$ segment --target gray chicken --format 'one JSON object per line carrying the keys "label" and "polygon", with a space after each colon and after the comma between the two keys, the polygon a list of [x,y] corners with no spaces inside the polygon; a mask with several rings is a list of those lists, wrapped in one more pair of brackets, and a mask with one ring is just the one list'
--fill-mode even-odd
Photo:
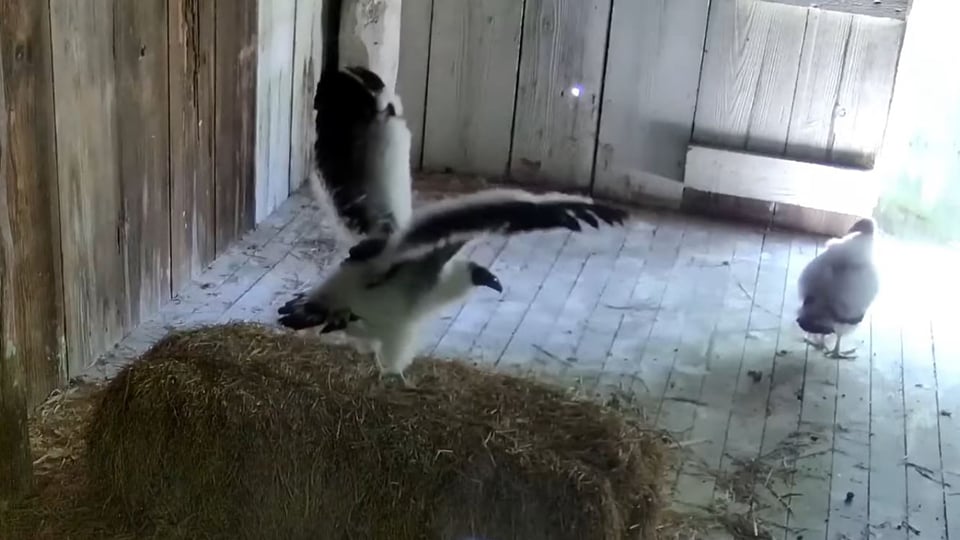
{"label": "gray chicken", "polygon": [[877,296],[879,289],[879,280],[873,257],[873,245],[875,225],[873,219],[865,218],[856,222],[844,237],[828,241],[825,250],[816,257],[803,269],[798,282],[799,295],[802,303],[796,320],[801,329],[818,337],[814,340],[807,339],[807,343],[821,350],[826,350],[825,339],[828,334],[836,334],[836,344],[827,355],[836,358],[856,358],[856,349],[840,351],[841,338],[855,330],[864,319],[867,311]]}

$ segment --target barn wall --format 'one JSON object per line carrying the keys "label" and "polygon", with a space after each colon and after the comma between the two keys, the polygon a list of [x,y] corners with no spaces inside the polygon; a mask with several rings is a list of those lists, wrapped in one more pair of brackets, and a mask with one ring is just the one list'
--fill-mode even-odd
{"label": "barn wall", "polygon": [[257,50],[255,124],[255,169],[254,222],[259,224],[285,201],[291,193],[300,187],[308,174],[314,134],[313,111],[313,98],[323,59],[323,21],[324,0],[260,0],[256,24]]}
{"label": "barn wall", "polygon": [[68,378],[76,375],[193,280],[220,253],[280,204],[306,178],[313,136],[312,98],[322,59],[321,0],[294,0],[268,3],[255,0],[1,0],[0,5],[0,71],[5,105],[0,121],[0,161],[4,177],[0,197],[0,309],[1,402],[34,406]]}
{"label": "barn wall", "polygon": [[414,136],[414,161],[429,171],[445,170],[511,178],[520,182],[545,182],[622,199],[678,205],[684,194],[686,156],[691,143],[819,164],[872,168],[883,138],[907,13],[878,6],[875,13],[860,7],[852,14],[835,1],[828,10],[760,0],[484,0],[435,0],[404,3],[399,85]]}

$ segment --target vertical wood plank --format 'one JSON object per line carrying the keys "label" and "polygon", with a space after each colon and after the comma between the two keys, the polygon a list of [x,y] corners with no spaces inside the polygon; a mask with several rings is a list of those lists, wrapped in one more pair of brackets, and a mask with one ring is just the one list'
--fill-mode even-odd
{"label": "vertical wood plank", "polygon": [[[156,311],[171,297],[170,276],[169,123],[167,12],[167,0],[139,0],[135,2],[116,0],[114,10],[113,52],[116,64],[115,114],[120,185],[122,194],[120,240],[123,259],[123,278],[126,300],[123,319],[123,330],[129,330]],[[100,183],[104,179],[91,179]]]}
{"label": "vertical wood plank", "polygon": [[843,66],[844,55],[853,15],[811,8],[808,13],[808,19],[801,57],[796,92],[787,141],[786,156],[797,159],[824,162],[828,157],[834,114]]}
{"label": "vertical wood plank", "polygon": [[701,143],[779,154],[784,152],[807,16],[807,8],[750,0],[723,0],[712,4],[703,63],[701,84],[695,121],[694,140]]}
{"label": "vertical wood plank", "polygon": [[293,65],[291,137],[289,188],[291,193],[298,189],[307,177],[313,165],[313,144],[316,136],[314,119],[313,100],[316,88],[323,65],[323,14],[324,0],[297,0],[296,5],[294,56]]}
{"label": "vertical wood plank", "polygon": [[764,153],[780,155],[785,151],[789,122],[791,118],[801,53],[807,21],[807,9],[795,6],[763,3],[756,7],[770,12],[770,27],[765,39],[760,71],[748,126],[747,150]]}
{"label": "vertical wood plank", "polygon": [[677,202],[681,199],[684,162],[694,118],[707,23],[709,2],[702,0],[617,0],[613,4],[607,64],[594,184],[595,194],[626,200],[646,200],[654,198]]}
{"label": "vertical wood plank", "polygon": [[4,2],[0,7],[0,25],[0,90],[0,197],[0,504],[19,497],[29,490],[32,480],[32,469],[27,421],[27,379],[25,371],[25,364],[16,347],[16,318],[23,308],[16,300],[16,291],[14,283],[17,273],[15,267],[17,256],[13,228],[16,223],[10,203],[8,192],[17,187],[17,179],[8,183],[7,178],[14,174],[10,148],[10,120],[6,97],[6,67],[9,63],[10,29],[6,25],[9,14],[8,5]]}
{"label": "vertical wood plank", "polygon": [[427,89],[427,79],[431,45],[431,25],[434,0],[406,0],[402,4],[399,66],[397,78],[397,92],[402,100],[406,122],[411,132],[411,167],[415,169],[421,168],[426,93]]}
{"label": "vertical wood plank", "polygon": [[834,120],[831,162],[857,166],[872,167],[884,137],[905,25],[903,21],[856,15],[853,20],[844,58],[843,73],[838,94],[836,116]]}
{"label": "vertical wood plank", "polygon": [[123,195],[120,183],[115,103],[118,86],[115,75],[114,52],[114,0],[65,0],[50,3],[51,36],[55,98],[64,290],[68,376],[78,373],[99,354],[122,337],[126,304],[123,248],[124,236]]}
{"label": "vertical wood plank", "polygon": [[692,139],[699,143],[741,148],[746,148],[751,114],[759,79],[766,38],[769,31],[771,10],[763,9],[760,2],[753,0],[721,0],[711,4],[702,68],[701,81]]}
{"label": "vertical wood plank", "polygon": [[[338,39],[339,59],[339,66],[358,65],[364,66],[378,74],[388,89],[395,90],[397,82],[400,53],[402,0],[339,0],[342,4]],[[423,2],[427,0],[408,0],[412,2]]]}
{"label": "vertical wood plank", "polygon": [[257,52],[258,2],[254,0],[236,0],[231,2],[217,2],[215,21],[216,45],[215,90],[215,108],[216,254],[222,253],[230,243],[254,226],[255,210],[255,169]]}
{"label": "vertical wood plank", "polygon": [[610,0],[528,0],[525,7],[514,123],[514,131],[510,175],[521,181],[545,181],[569,188],[588,188],[590,184],[600,107],[608,26],[611,4]]}
{"label": "vertical wood plank", "polygon": [[296,0],[273,0],[261,4],[258,15],[256,87],[256,118],[255,223],[260,223],[288,197],[290,184],[291,112]]}
{"label": "vertical wood plank", "polygon": [[170,30],[169,35],[170,147],[171,185],[171,228],[172,289],[175,294],[194,278],[213,260],[215,251],[214,162],[214,28],[215,5],[212,1],[194,0],[169,0],[168,22]]}
{"label": "vertical wood plank", "polygon": [[3,246],[6,272],[4,294],[0,301],[5,306],[2,327],[6,350],[13,356],[0,358],[22,363],[27,406],[36,406],[63,381],[65,372],[63,284],[61,272],[59,198],[51,62],[49,8],[48,3],[29,0],[6,0],[0,2],[0,99],[5,103],[0,108],[0,158],[2,162],[0,197],[6,200],[0,221],[0,242]]}
{"label": "vertical wood plank", "polygon": [[449,169],[493,176],[504,175],[508,165],[523,9],[523,3],[515,0],[435,0],[431,33],[431,55],[429,68],[424,143],[423,168],[427,170]]}

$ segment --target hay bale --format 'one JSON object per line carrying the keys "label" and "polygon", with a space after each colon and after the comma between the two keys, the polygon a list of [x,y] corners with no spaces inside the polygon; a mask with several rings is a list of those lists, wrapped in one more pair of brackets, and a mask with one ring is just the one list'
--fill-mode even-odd
{"label": "hay bale", "polygon": [[410,368],[417,390],[380,384],[371,362],[347,349],[326,347],[318,339],[237,323],[170,334],[110,382],[94,412],[87,435],[89,475],[103,495],[118,503],[138,525],[162,522],[188,528],[191,534],[234,538],[535,539],[652,539],[659,506],[664,461],[660,441],[606,407],[570,399],[561,391],[523,379],[489,373],[457,363],[420,360]]}

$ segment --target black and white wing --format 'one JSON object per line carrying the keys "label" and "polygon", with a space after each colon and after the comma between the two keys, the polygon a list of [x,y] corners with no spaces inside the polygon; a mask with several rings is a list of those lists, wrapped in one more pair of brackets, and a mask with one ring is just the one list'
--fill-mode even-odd
{"label": "black and white wing", "polygon": [[395,230],[406,225],[412,212],[410,165],[410,133],[403,118],[400,100],[388,90],[379,76],[365,68],[352,66],[341,70],[326,70],[318,83],[314,101],[316,124],[315,160],[322,178],[311,177],[315,193],[322,203],[328,198],[340,221],[354,234],[364,236],[378,232]]}
{"label": "black and white wing", "polygon": [[388,252],[394,261],[420,257],[427,253],[452,244],[461,245],[478,236],[486,234],[513,234],[561,228],[577,231],[582,231],[582,222],[597,229],[601,222],[620,226],[629,215],[625,210],[607,204],[599,203],[588,197],[559,193],[537,194],[511,189],[493,189],[440,201],[424,207],[401,234],[389,239],[372,238],[353,246],[348,260],[363,261]]}

